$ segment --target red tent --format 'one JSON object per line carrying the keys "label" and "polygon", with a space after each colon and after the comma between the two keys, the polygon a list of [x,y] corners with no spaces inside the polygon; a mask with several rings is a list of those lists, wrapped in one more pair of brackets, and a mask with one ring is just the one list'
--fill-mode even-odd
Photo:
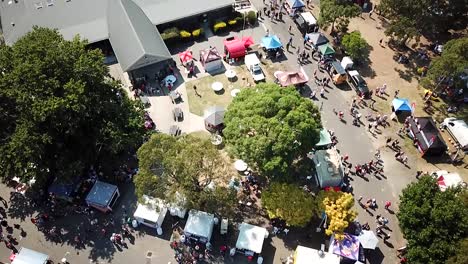
{"label": "red tent", "polygon": [[229,40],[224,40],[224,48],[225,56],[229,59],[233,59],[243,57],[245,56],[246,52],[244,41],[234,37],[233,39]]}
{"label": "red tent", "polygon": [[242,38],[243,43],[244,41],[244,46],[247,48],[254,44],[253,38],[250,36],[246,36]]}
{"label": "red tent", "polygon": [[190,61],[193,60],[193,55],[191,51],[188,50],[180,53],[179,52],[179,56],[181,63],[185,64],[185,63]]}

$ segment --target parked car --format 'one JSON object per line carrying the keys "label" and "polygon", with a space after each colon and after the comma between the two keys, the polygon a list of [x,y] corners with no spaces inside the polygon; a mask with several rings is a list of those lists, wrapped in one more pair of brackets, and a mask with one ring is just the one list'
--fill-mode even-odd
{"label": "parked car", "polygon": [[262,69],[260,65],[260,62],[256,54],[252,53],[245,56],[245,64],[247,67],[255,82],[263,81],[265,80],[265,76]]}
{"label": "parked car", "polygon": [[357,70],[351,70],[353,71],[348,71],[349,78],[348,79],[348,83],[355,89],[359,96],[365,95],[363,96],[366,98],[368,98],[370,94],[369,91],[369,89],[366,82],[360,75]]}
{"label": "parked car", "polygon": [[468,126],[464,120],[456,120],[458,119],[451,117],[453,118],[446,118],[441,125],[442,127],[446,129],[463,151],[468,151]]}

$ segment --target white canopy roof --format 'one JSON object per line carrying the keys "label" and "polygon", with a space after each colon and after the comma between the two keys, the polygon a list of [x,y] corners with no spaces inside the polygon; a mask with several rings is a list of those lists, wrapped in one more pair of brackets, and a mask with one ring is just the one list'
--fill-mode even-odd
{"label": "white canopy roof", "polygon": [[215,215],[200,211],[192,210],[189,211],[189,215],[184,229],[184,233],[186,233],[200,237],[209,239],[210,241],[213,230],[214,222],[214,216]]}
{"label": "white canopy roof", "polygon": [[48,259],[48,255],[39,252],[26,248],[22,248],[19,252],[15,257],[12,263],[13,264],[44,264],[46,263]]}
{"label": "white canopy roof", "polygon": [[323,252],[323,256],[319,255],[319,251],[318,250],[302,246],[297,246],[294,257],[294,264],[308,264],[312,263],[317,264],[339,264],[340,262],[340,257],[337,255],[331,253],[325,252]]}
{"label": "white canopy roof", "polygon": [[304,12],[302,13],[301,14],[301,15],[306,22],[310,25],[314,25],[317,24],[317,20],[316,19],[312,14],[311,12]]}
{"label": "white canopy roof", "polygon": [[161,199],[153,198],[143,194],[144,205],[139,203],[134,215],[135,218],[139,218],[147,220],[156,223],[161,226],[165,216],[167,212],[167,208],[164,203]]}
{"label": "white canopy roof", "polygon": [[351,68],[353,65],[354,64],[351,58],[347,56],[343,57],[343,58],[341,62],[341,65],[345,70]]}
{"label": "white canopy roof", "polygon": [[241,249],[248,250],[252,251],[256,253],[261,253],[263,244],[265,238],[268,233],[266,229],[261,227],[256,226],[245,223],[242,223],[239,228],[239,234],[238,239],[236,243],[236,248]]}

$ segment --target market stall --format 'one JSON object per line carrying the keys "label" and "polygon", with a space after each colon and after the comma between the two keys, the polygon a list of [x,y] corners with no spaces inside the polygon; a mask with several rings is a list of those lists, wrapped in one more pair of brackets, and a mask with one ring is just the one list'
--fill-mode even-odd
{"label": "market stall", "polygon": [[394,98],[392,102],[392,112],[394,112],[394,113],[399,120],[404,120],[404,119],[412,114],[412,108],[410,103],[408,99],[398,98]]}
{"label": "market stall", "polygon": [[442,170],[434,173],[432,175],[436,177],[439,188],[442,191],[444,191],[451,187],[463,186],[466,188],[467,184],[466,184],[458,173],[450,173],[447,171]]}
{"label": "market stall", "polygon": [[422,156],[429,155],[439,155],[443,154],[447,150],[447,146],[438,129],[432,117],[417,117],[413,118],[409,117],[409,133],[413,140],[415,145]]}
{"label": "market stall", "polygon": [[276,77],[276,82],[283,87],[284,87],[292,85],[303,85],[307,83],[309,79],[305,73],[301,68],[301,71],[297,72],[286,72],[278,71],[274,73],[275,79]]}
{"label": "market stall", "polygon": [[292,16],[300,12],[304,9],[305,5],[301,0],[286,0],[288,1],[284,1],[284,6],[288,14],[289,14]]}
{"label": "market stall", "polygon": [[165,217],[168,210],[167,207],[161,199],[153,198],[143,194],[142,200],[143,198],[143,203],[139,203],[136,210],[133,215],[136,221],[140,224],[142,224],[152,228],[159,228],[161,227]]}
{"label": "market stall", "polygon": [[345,236],[343,240],[338,240],[333,237],[335,236],[331,236],[329,248],[329,252],[347,259],[354,262],[357,261],[364,263],[366,263],[366,257],[365,259],[364,248],[360,247],[360,243],[357,236],[352,235],[345,233]]}
{"label": "market stall", "polygon": [[327,149],[332,145],[332,141],[330,133],[326,128],[322,128],[320,131],[320,139],[318,143],[314,146],[318,149]]}
{"label": "market stall", "polygon": [[242,40],[244,44],[245,48],[248,48],[254,44],[254,41],[252,36],[245,36],[241,38],[243,39]]}
{"label": "market stall", "polygon": [[327,56],[329,57],[334,55],[335,53],[335,51],[332,46],[328,43],[318,46],[318,50],[321,55],[323,56]]}
{"label": "market stall", "polygon": [[182,64],[183,65],[185,66],[192,63],[193,61],[193,56],[192,51],[188,50],[187,51],[181,52],[179,54],[179,59]]}
{"label": "market stall", "polygon": [[345,70],[338,61],[332,61],[330,65],[330,67],[329,74],[331,75],[333,83],[336,84],[341,84],[347,81],[347,74]]}
{"label": "market stall", "polygon": [[53,194],[56,198],[67,201],[68,202],[72,202],[74,197],[76,196],[80,187],[81,182],[81,178],[78,177],[73,180],[69,181],[59,181],[57,177],[53,183],[49,186],[48,191],[49,194]]}
{"label": "market stall", "polygon": [[117,186],[108,183],[97,181],[95,183],[85,200],[88,205],[89,206],[99,210],[99,211],[106,212],[112,211],[112,208],[116,201],[120,197],[120,193]]}
{"label": "market stall", "polygon": [[45,264],[49,261],[49,256],[45,254],[26,248],[22,247],[17,254],[11,256],[10,259],[12,261],[11,264]]}
{"label": "market stall", "polygon": [[341,161],[341,157],[336,149],[329,149],[325,150],[318,150],[313,154],[312,159],[315,164],[315,175],[320,188],[335,187],[341,187],[343,183],[344,173],[343,169],[343,165]]}
{"label": "market stall", "polygon": [[261,43],[262,43],[262,47],[268,50],[273,49],[277,49],[282,47],[283,46],[281,42],[277,36],[275,35],[269,35],[271,36],[266,36],[262,38]]}
{"label": "market stall", "polygon": [[184,234],[188,239],[192,239],[198,241],[202,243],[206,243],[210,241],[212,235],[214,224],[214,215],[205,212],[194,210],[193,209],[189,211],[189,215],[184,229]]}
{"label": "market stall", "polygon": [[328,40],[323,34],[319,33],[308,33],[310,34],[306,34],[307,39],[308,37],[308,42],[312,43],[310,44],[312,45],[317,48],[317,47],[325,44],[329,42]]}
{"label": "market stall", "polygon": [[245,223],[241,223],[239,227],[239,235],[236,243],[236,247],[237,251],[242,253],[248,256],[253,256],[255,253],[259,255],[262,251],[264,239],[268,237],[268,231],[264,228],[252,225]]}
{"label": "market stall", "polygon": [[205,127],[208,131],[213,132],[219,131],[223,129],[224,127],[224,120],[225,108],[220,106],[214,106],[207,108],[204,112],[204,117]]}
{"label": "market stall", "polygon": [[340,257],[334,254],[320,250],[318,250],[302,246],[297,246],[297,247],[294,253],[294,257],[293,264],[312,264],[310,263],[317,264],[339,264],[340,262]]}
{"label": "market stall", "polygon": [[235,37],[233,37],[225,40],[224,41],[224,57],[226,61],[235,60],[236,60],[245,56],[246,54],[246,50],[244,41]]}
{"label": "market stall", "polygon": [[221,56],[215,47],[213,47],[200,51],[200,62],[204,68],[206,72],[213,72],[221,69],[224,67]]}

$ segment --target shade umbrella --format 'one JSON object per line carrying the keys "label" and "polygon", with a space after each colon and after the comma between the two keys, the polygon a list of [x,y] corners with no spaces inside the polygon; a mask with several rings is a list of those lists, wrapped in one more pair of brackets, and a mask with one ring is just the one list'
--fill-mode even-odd
{"label": "shade umbrella", "polygon": [[188,50],[180,53],[179,52],[179,57],[181,62],[184,63],[185,63],[192,60],[193,59],[193,55],[191,51]]}
{"label": "shade umbrella", "polygon": [[205,122],[214,126],[217,126],[223,123],[224,121],[225,108],[220,106],[215,106],[207,108],[204,112],[204,116]]}
{"label": "shade umbrella", "polygon": [[374,232],[375,231],[363,230],[361,234],[361,235],[358,236],[358,240],[359,240],[363,248],[370,249],[375,249],[379,241],[377,237]]}
{"label": "shade umbrella", "polygon": [[247,48],[254,44],[254,40],[253,40],[252,36],[246,36],[242,38],[243,43],[244,41],[244,46]]}
{"label": "shade umbrella", "polygon": [[248,165],[242,160],[236,160],[234,164],[235,169],[239,171],[243,171],[247,170]]}

